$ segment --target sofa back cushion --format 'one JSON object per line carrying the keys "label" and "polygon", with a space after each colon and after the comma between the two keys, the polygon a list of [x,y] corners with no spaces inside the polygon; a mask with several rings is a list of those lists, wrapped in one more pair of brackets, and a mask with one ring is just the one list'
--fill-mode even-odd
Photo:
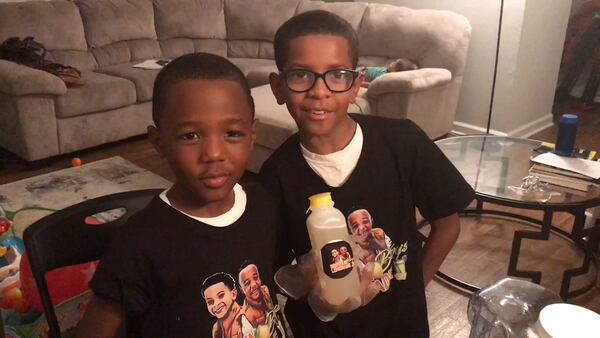
{"label": "sofa back cushion", "polygon": [[154,22],[154,12],[151,0],[77,0],[76,2],[80,10],[84,26],[86,39],[100,67],[116,64],[162,56],[158,42]]}
{"label": "sofa back cushion", "polygon": [[309,1],[305,0],[300,3],[297,10],[296,15],[311,10],[325,10],[336,14],[343,18],[351,24],[354,30],[358,32],[365,11],[368,5],[367,3],[356,2],[342,3],[329,3],[322,1]]}
{"label": "sofa back cushion", "polygon": [[379,57],[383,60],[387,60],[402,57],[414,60],[423,68],[446,68],[455,76],[463,74],[471,28],[469,22],[463,16],[447,11],[422,9],[418,10],[382,4],[369,4],[366,10],[358,32],[359,38],[359,54],[363,60],[374,59],[371,57]]}
{"label": "sofa back cushion", "polygon": [[198,52],[207,52],[223,56],[227,56],[226,30],[223,0],[154,0],[155,25],[162,52],[165,57],[173,58],[187,53]]}
{"label": "sofa back cushion", "polygon": [[54,61],[82,69],[90,69],[95,67],[95,60],[89,52],[85,38],[83,22],[78,9],[74,3],[66,1],[57,1],[53,2],[34,2],[0,3],[0,43],[11,36],[23,37],[31,36],[44,45],[48,51],[47,58]]}
{"label": "sofa back cushion", "polygon": [[159,40],[164,40],[174,38],[225,39],[226,35],[225,18],[223,4],[223,0],[153,0],[154,7],[156,31]]}
{"label": "sofa back cushion", "polygon": [[246,0],[225,0],[225,20],[227,29],[228,51],[228,57],[245,58],[268,58],[272,59],[274,56],[272,43],[275,33],[281,24],[293,16],[296,12],[300,0],[255,0],[250,3]]}

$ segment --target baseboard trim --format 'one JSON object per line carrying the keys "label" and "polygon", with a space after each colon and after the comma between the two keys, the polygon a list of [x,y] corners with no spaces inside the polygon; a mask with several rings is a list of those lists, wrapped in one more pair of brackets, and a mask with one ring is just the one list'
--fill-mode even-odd
{"label": "baseboard trim", "polygon": [[526,124],[507,133],[509,136],[523,138],[527,138],[543,130],[552,126],[553,124],[553,114],[548,114],[538,119]]}
{"label": "baseboard trim", "polygon": [[[502,132],[494,129],[490,129],[490,134],[500,136],[507,136],[523,138],[527,138],[553,125],[553,118],[552,114],[548,114],[540,118],[508,132]],[[454,121],[453,125],[454,125],[453,129],[450,133],[457,135],[484,134],[486,133],[486,128],[479,126],[457,121]]]}
{"label": "baseboard trim", "polygon": [[[457,135],[483,134],[487,133],[486,132],[486,128],[471,124],[457,121],[454,121],[453,125],[454,125],[453,129],[451,132]],[[507,134],[496,130],[490,129],[490,134],[494,135],[503,136],[507,136]]]}

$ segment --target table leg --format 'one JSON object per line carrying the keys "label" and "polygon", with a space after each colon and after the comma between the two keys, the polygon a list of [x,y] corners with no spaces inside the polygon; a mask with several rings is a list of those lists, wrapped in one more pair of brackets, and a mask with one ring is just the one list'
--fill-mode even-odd
{"label": "table leg", "polygon": [[540,232],[530,231],[515,231],[510,256],[508,270],[507,274],[510,276],[530,278],[532,282],[539,284],[541,281],[541,271],[519,270],[517,268],[520,252],[522,240],[525,238],[539,240],[548,240],[550,232],[553,212],[551,211],[544,211],[544,214]]}
{"label": "table leg", "polygon": [[483,211],[483,200],[482,200],[478,198],[476,200],[476,211],[481,212]]}
{"label": "table leg", "polygon": [[590,290],[593,284],[573,291],[569,291],[571,280],[573,277],[586,274],[589,270],[592,257],[593,247],[597,241],[598,229],[595,227],[584,229],[585,217],[585,209],[582,209],[572,213],[575,217],[571,237],[573,241],[582,245],[584,249],[584,258],[582,266],[577,268],[571,269],[564,271],[561,285],[560,296],[565,300],[582,294]]}

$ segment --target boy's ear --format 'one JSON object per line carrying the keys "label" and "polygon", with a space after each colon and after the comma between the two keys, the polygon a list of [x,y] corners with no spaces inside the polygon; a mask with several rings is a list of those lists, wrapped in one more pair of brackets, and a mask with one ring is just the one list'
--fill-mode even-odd
{"label": "boy's ear", "polygon": [[356,79],[350,91],[351,97],[351,103],[355,103],[355,100],[359,90],[362,86],[362,84],[364,80],[364,74],[363,72],[359,72],[359,74]]}
{"label": "boy's ear", "polygon": [[160,156],[160,157],[164,157],[164,155],[162,149],[160,136],[158,130],[155,126],[151,125],[147,127],[148,135],[149,138],[154,148]]}
{"label": "boy's ear", "polygon": [[275,97],[279,105],[282,105],[286,103],[285,90],[283,81],[280,75],[276,73],[272,72],[269,76],[269,80],[270,86]]}
{"label": "boy's ear", "polygon": [[255,118],[252,123],[251,130],[252,134],[251,137],[252,141],[251,143],[251,147],[252,151],[254,149],[254,145],[256,138],[258,127],[259,119]]}

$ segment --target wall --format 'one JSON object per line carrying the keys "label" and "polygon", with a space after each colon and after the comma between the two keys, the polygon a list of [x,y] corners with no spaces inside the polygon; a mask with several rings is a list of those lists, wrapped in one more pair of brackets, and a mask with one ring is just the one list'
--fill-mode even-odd
{"label": "wall", "polygon": [[495,47],[497,39],[500,2],[487,0],[483,1],[465,0],[377,0],[371,2],[385,3],[419,9],[428,8],[450,10],[463,15],[469,20],[473,28],[461,92],[457,110],[456,120],[458,123],[455,129],[461,132],[477,132],[473,128],[478,126],[480,131],[484,131],[487,123],[493,76],[493,65],[495,57]]}
{"label": "wall", "polygon": [[571,0],[553,1],[550,7],[547,0],[508,0],[505,15],[507,19],[503,25],[496,92],[491,125],[493,129],[517,136],[528,136],[540,130],[552,125],[552,108],[567,24],[571,8]]}
{"label": "wall", "polygon": [[[571,0],[504,0],[503,20],[496,87],[492,115],[491,128],[494,133],[526,137],[551,124],[551,110],[566,26],[571,7]],[[487,124],[492,87],[500,8],[500,0],[475,1],[471,0],[378,0],[373,2],[385,3],[414,8],[429,8],[450,10],[463,15],[469,20],[473,28],[462,91],[457,110],[455,130],[459,132],[473,133],[484,132]]]}

